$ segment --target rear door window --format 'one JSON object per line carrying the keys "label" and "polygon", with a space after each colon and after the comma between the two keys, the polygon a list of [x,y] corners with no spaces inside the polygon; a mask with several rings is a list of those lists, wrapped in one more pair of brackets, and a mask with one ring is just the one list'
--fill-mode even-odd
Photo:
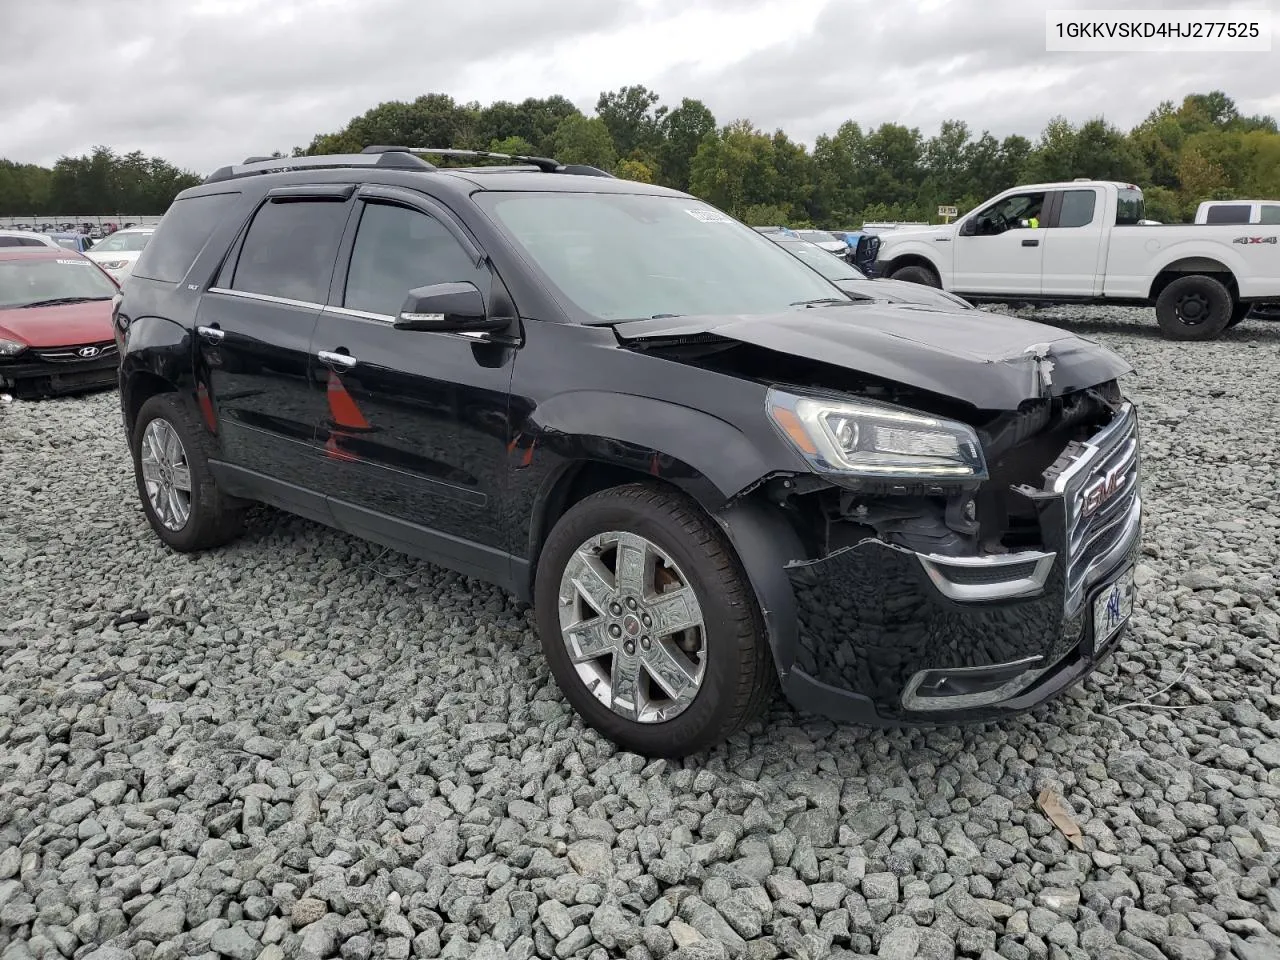
{"label": "rear door window", "polygon": [[261,207],[250,224],[235,267],[231,287],[236,290],[321,305],[326,301],[337,252],[350,207],[346,201],[309,199],[305,200],[271,201]]}
{"label": "rear door window", "polygon": [[134,276],[170,283],[177,283],[184,278],[205,245],[220,219],[239,196],[239,191],[195,196],[177,200],[170,206],[136,264],[132,272]]}
{"label": "rear door window", "polygon": [[1091,189],[1086,190],[1068,190],[1063,192],[1061,206],[1057,226],[1065,228],[1070,227],[1080,227],[1088,225],[1093,222],[1096,205],[1096,192]]}

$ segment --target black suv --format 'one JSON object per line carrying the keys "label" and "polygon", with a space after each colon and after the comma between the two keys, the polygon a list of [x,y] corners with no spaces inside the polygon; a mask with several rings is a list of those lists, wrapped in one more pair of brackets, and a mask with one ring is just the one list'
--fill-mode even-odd
{"label": "black suv", "polygon": [[238,534],[246,502],[261,501],[493,583],[534,604],[543,647],[560,688],[587,722],[626,748],[648,755],[682,756],[709,747],[745,724],[778,682],[794,705],[841,720],[881,726],[988,720],[1037,706],[1084,676],[1111,650],[1129,615],[1141,521],[1136,415],[1115,382],[1130,367],[1106,348],[1054,328],[976,311],[946,312],[853,300],[768,238],[689,195],[542,158],[504,158],[458,151],[369,146],[361,154],[245,161],[178,195],[137,264],[116,308],[123,413],[144,511],[160,539],[180,552],[217,546]]}

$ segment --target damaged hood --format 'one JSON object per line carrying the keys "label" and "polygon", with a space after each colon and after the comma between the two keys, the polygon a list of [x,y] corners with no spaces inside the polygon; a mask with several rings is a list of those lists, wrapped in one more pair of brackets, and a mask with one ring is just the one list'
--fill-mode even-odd
{"label": "damaged hood", "polygon": [[858,303],[850,306],[798,308],[770,315],[666,318],[619,323],[613,328],[621,341],[638,347],[643,341],[707,335],[830,364],[959,400],[985,410],[1014,410],[1025,400],[1060,395],[1103,383],[1133,370],[1127,362],[1103,346],[1054,327],[977,310],[944,312],[916,307]]}

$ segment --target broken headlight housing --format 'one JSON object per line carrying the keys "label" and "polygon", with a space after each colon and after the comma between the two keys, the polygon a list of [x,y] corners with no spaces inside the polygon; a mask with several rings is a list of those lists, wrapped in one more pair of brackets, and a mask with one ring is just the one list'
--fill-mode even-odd
{"label": "broken headlight housing", "polygon": [[966,424],[886,404],[864,400],[796,394],[772,387],[765,401],[771,421],[816,471],[879,479],[980,480],[988,476],[985,460],[976,432]]}

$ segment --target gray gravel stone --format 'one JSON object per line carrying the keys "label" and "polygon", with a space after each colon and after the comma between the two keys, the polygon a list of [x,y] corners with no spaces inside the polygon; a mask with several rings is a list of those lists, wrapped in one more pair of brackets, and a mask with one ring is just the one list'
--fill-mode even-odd
{"label": "gray gravel stone", "polygon": [[[1096,336],[1139,370],[1125,381],[1143,419],[1145,525],[1133,626],[1098,672],[1050,706],[979,728],[867,732],[799,715],[777,700],[763,723],[693,763],[652,762],[617,750],[573,718],[548,675],[528,614],[500,591],[278,512],[254,508],[247,536],[228,549],[176,557],[144,527],[113,393],[0,406],[0,503],[23,505],[6,516],[0,561],[0,960],[240,960],[459,958],[846,960],[897,951],[932,960],[1272,959],[1280,929],[1280,427],[1280,326],[1249,320],[1211,344],[1176,344],[1152,335],[1150,311],[1081,306],[1019,312]],[[1083,831],[1083,849],[1074,848],[1035,804],[1045,787],[1062,795]]]}

